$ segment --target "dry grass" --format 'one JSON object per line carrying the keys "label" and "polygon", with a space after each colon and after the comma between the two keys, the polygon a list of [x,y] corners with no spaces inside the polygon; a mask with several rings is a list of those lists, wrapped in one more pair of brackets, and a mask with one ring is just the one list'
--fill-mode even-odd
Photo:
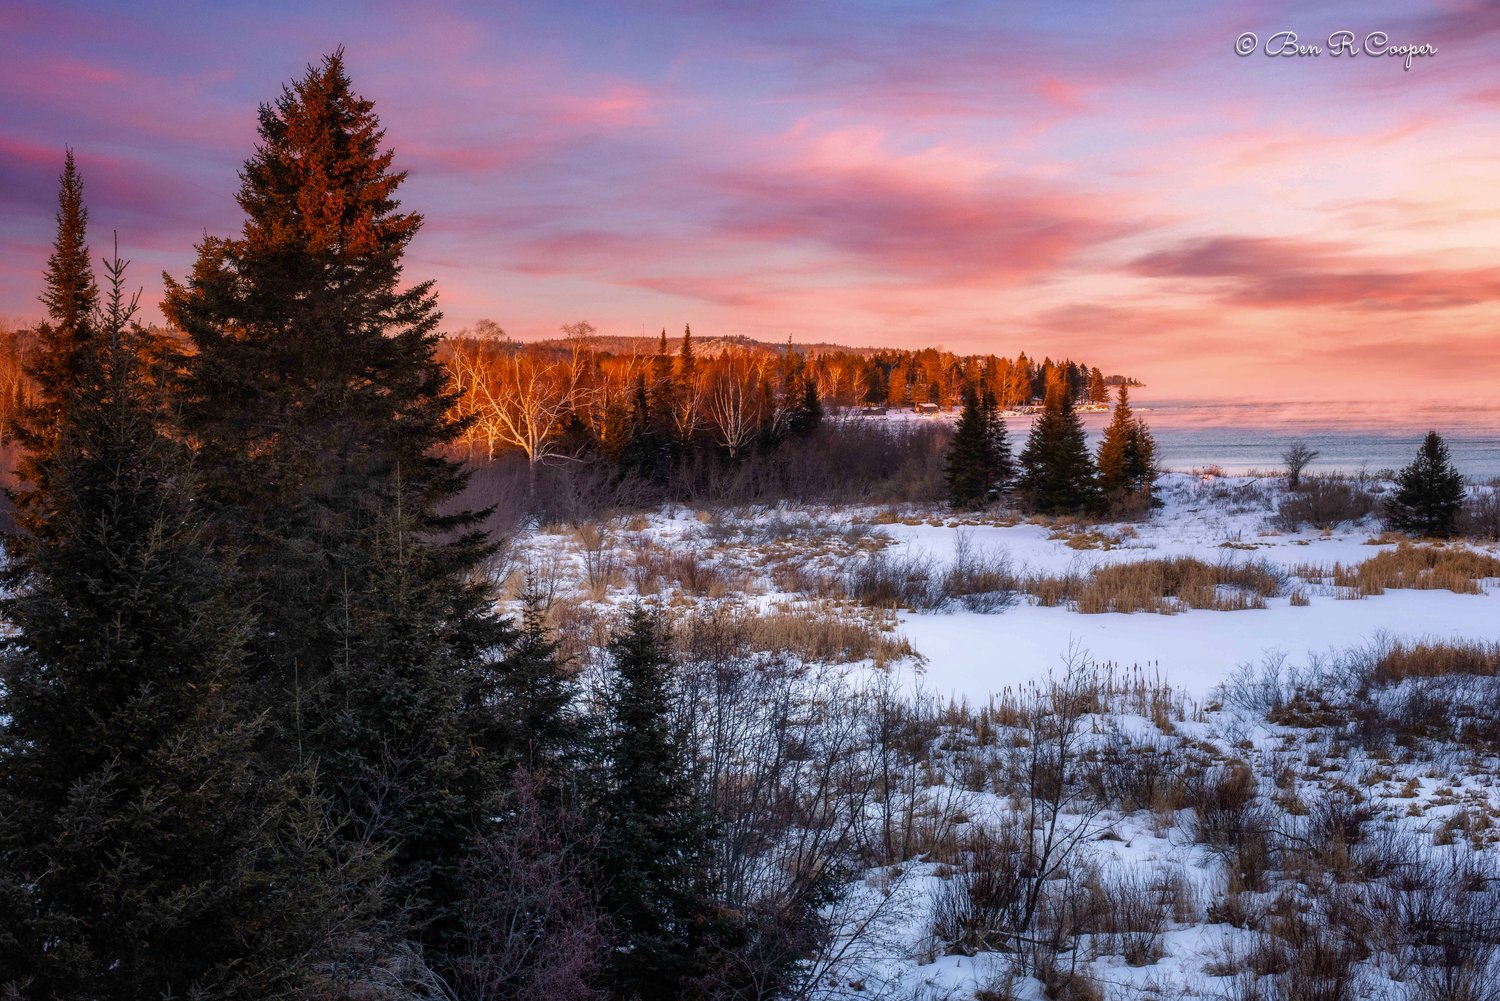
{"label": "dry grass", "polygon": [[1134,526],[1127,526],[1111,531],[1075,525],[1064,525],[1052,530],[1049,535],[1049,540],[1061,540],[1070,548],[1076,550],[1111,550],[1125,545],[1138,535]]}
{"label": "dry grass", "polygon": [[727,604],[690,614],[674,633],[689,657],[704,652],[696,648],[707,644],[776,655],[789,654],[806,664],[844,664],[869,660],[880,668],[918,656],[905,637],[896,630],[894,616],[856,609],[829,600],[812,603],[779,604],[765,610],[738,604]]}
{"label": "dry grass", "polygon": [[655,545],[647,536],[630,540],[626,548],[632,559],[627,573],[631,584],[639,594],[656,594],[666,587],[681,595],[693,598],[721,599],[732,594],[747,594],[753,590],[753,581],[747,572],[709,562],[693,550],[669,549]]}
{"label": "dry grass", "polygon": [[1331,566],[1305,564],[1292,568],[1295,575],[1310,581],[1325,582],[1339,589],[1341,597],[1355,598],[1382,594],[1388,589],[1446,590],[1462,594],[1481,594],[1483,579],[1500,577],[1500,559],[1461,545],[1417,545],[1402,541],[1395,549],[1381,553],[1358,564],[1348,565],[1336,563]]}
{"label": "dry grass", "polygon": [[765,613],[750,613],[747,623],[751,641],[756,649],[791,652],[807,663],[840,664],[868,660],[883,668],[895,662],[913,657],[916,653],[904,636],[894,630],[893,622],[883,617],[873,616],[854,617],[848,609],[824,602],[813,605],[779,606]]}
{"label": "dry grass", "polygon": [[1227,611],[1267,607],[1265,599],[1280,594],[1286,583],[1284,575],[1266,562],[1207,562],[1190,557],[1169,557],[1108,565],[1097,568],[1091,574],[1056,577],[1038,575],[1025,581],[1025,590],[1046,607],[1070,603],[1077,612],[1088,614],[1141,611],[1170,614],[1189,608]]}
{"label": "dry grass", "polygon": [[1381,653],[1372,666],[1370,677],[1375,684],[1393,684],[1409,678],[1428,678],[1463,674],[1485,676],[1500,675],[1500,643],[1461,642],[1457,643],[1425,642],[1410,644],[1396,642]]}

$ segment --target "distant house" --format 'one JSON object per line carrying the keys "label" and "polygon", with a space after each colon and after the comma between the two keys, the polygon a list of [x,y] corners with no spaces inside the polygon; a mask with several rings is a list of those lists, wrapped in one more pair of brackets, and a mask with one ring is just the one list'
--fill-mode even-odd
{"label": "distant house", "polygon": [[913,405],[913,413],[924,416],[937,416],[940,412],[940,408],[938,404],[934,403],[918,403]]}

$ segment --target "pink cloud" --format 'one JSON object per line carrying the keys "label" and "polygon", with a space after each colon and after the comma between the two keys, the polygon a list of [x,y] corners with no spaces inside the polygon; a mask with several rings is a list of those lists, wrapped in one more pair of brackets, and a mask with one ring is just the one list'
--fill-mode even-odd
{"label": "pink cloud", "polygon": [[601,125],[616,128],[644,124],[653,120],[658,102],[656,96],[643,87],[624,82],[617,82],[608,86],[603,94],[591,95],[564,95],[557,98],[558,120],[568,124]]}
{"label": "pink cloud", "polygon": [[1129,264],[1133,273],[1156,278],[1191,279],[1222,279],[1206,291],[1225,301],[1260,308],[1328,307],[1345,309],[1415,311],[1452,309],[1500,300],[1500,268],[1446,268],[1403,262],[1391,262],[1329,243],[1283,239],[1224,237],[1190,242],[1142,256]]}

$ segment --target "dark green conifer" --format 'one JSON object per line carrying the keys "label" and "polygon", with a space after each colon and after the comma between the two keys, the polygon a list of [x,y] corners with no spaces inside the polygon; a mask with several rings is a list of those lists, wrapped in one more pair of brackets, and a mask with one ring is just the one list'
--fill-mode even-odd
{"label": "dark green conifer", "polygon": [[657,617],[639,603],[631,608],[609,647],[616,677],[608,696],[605,747],[607,778],[600,800],[603,827],[602,872],[604,899],[617,942],[609,969],[613,995],[643,1001],[676,1001],[710,964],[710,947],[725,927],[711,900],[708,855],[712,823],[694,796],[691,755],[675,722],[668,639]]}
{"label": "dark green conifer", "polygon": [[1423,537],[1446,538],[1455,534],[1465,491],[1463,477],[1450,461],[1447,446],[1436,431],[1429,431],[1414,460],[1398,474],[1395,493],[1386,501],[1387,522],[1392,529]]}
{"label": "dark green conifer", "polygon": [[[24,997],[86,999],[187,997],[260,998],[284,996],[296,986],[303,958],[319,957],[301,881],[282,884],[276,788],[259,775],[252,752],[257,726],[243,709],[243,646],[250,624],[228,563],[215,551],[191,492],[191,462],[180,444],[161,432],[160,396],[142,370],[150,337],[130,320],[135,307],[121,293],[124,264],[115,259],[106,311],[95,321],[75,317],[71,343],[45,342],[42,351],[69,353],[40,365],[46,397],[71,401],[57,413],[46,450],[30,454],[29,468],[46,472],[27,484],[34,501],[23,533],[7,540],[5,619],[12,628],[0,666],[0,994],[8,982]],[[60,224],[60,244],[73,239]]]}
{"label": "dark green conifer", "polygon": [[[400,473],[400,502],[421,527],[420,544],[444,554],[424,564],[436,577],[431,586],[449,590],[483,559],[487,544],[462,528],[475,523],[471,514],[438,514],[461,489],[468,474],[440,451],[462,430],[450,414],[452,388],[434,352],[439,317],[430,280],[402,288],[402,257],[423,219],[401,210],[395,195],[406,174],[394,169],[373,104],[352,92],[341,53],[335,53],[261,109],[257,153],[245,164],[238,201],[247,216],[239,237],[206,239],[187,283],[168,279],[164,310],[195,344],[183,390],[183,423],[197,443],[206,499],[218,510],[224,535],[244,552],[245,568],[267,627],[253,639],[268,707],[293,705],[296,689],[314,686],[331,670],[340,651],[336,629],[346,586],[370,571],[369,526],[397,502],[397,469]],[[470,624],[486,629],[485,615]]]}
{"label": "dark green conifer", "polygon": [[297,736],[315,757],[338,808],[388,852],[389,895],[405,909],[424,938],[442,943],[453,932],[459,898],[459,867],[467,842],[485,827],[498,802],[502,755],[491,752],[504,734],[491,709],[493,686],[487,676],[500,669],[490,650],[468,650],[462,624],[489,600],[488,588],[476,581],[459,590],[434,587],[445,554],[422,542],[420,518],[398,501],[369,528],[369,571],[349,579],[337,625],[339,652],[325,681],[303,698],[303,715],[311,724]]}
{"label": "dark green conifer", "polygon": [[[83,198],[82,179],[76,168],[72,149],[65,152],[64,168],[60,179],[54,248],[46,264],[44,293],[39,297],[56,329],[81,331],[98,307],[98,289],[92,268],[86,235],[88,213]],[[53,360],[64,361],[68,352],[50,350],[47,355],[59,356]]]}
{"label": "dark green conifer", "polygon": [[1052,514],[1073,513],[1096,510],[1100,502],[1095,466],[1087,447],[1086,437],[1061,370],[1049,381],[1043,411],[1036,421],[1020,458],[1022,470],[1017,486],[1028,503],[1037,512]]}
{"label": "dark green conifer", "polygon": [[800,437],[808,437],[821,426],[824,414],[821,400],[818,393],[816,379],[809,373],[804,372],[798,379],[793,391],[797,398],[796,407],[789,423],[789,429],[793,435]]}
{"label": "dark green conifer", "polygon": [[580,760],[585,734],[582,720],[572,711],[578,690],[557,644],[546,625],[544,601],[532,576],[522,596],[522,622],[516,639],[508,650],[501,669],[500,709],[507,726],[507,750],[512,763],[534,775],[562,775]]}
{"label": "dark green conifer", "polygon": [[665,472],[664,458],[644,375],[638,375],[631,394],[618,461],[621,474],[647,481],[658,481]]}
{"label": "dark green conifer", "polygon": [[394,908],[410,910],[430,944],[441,945],[456,913],[456,870],[465,842],[493,813],[499,724],[495,712],[495,661],[513,633],[497,615],[481,563],[492,550],[475,513],[452,511],[468,473],[444,451],[464,428],[452,415],[453,389],[434,354],[438,314],[430,280],[403,287],[402,257],[423,219],[401,209],[395,193],[407,175],[395,169],[372,103],[352,92],[341,51],[326,58],[260,111],[260,143],[243,170],[238,201],[246,216],[240,236],[206,239],[187,283],[168,281],[164,310],[196,346],[181,389],[183,424],[197,445],[204,493],[220,537],[241,553],[248,595],[262,623],[249,638],[255,691],[275,730],[261,750],[273,760],[333,774],[352,838],[380,837],[389,849]]}
{"label": "dark green conifer", "polygon": [[993,478],[995,470],[994,442],[982,402],[972,387],[965,387],[962,407],[947,454],[945,474],[950,504],[958,508],[976,509],[988,503],[997,485]]}
{"label": "dark green conifer", "polygon": [[1012,455],[1007,426],[1002,415],[996,398],[990,390],[986,389],[980,394],[980,403],[984,418],[985,433],[989,443],[991,471],[990,475],[996,491],[1003,491],[1015,475],[1015,463]]}
{"label": "dark green conifer", "polygon": [[25,361],[32,392],[17,399],[7,430],[23,447],[17,470],[22,481],[32,487],[16,494],[17,515],[22,524],[34,529],[47,512],[31,510],[32,501],[45,492],[48,467],[41,459],[54,453],[56,431],[75,402],[76,392],[87,376],[85,370],[96,362],[92,342],[97,332],[90,326],[98,306],[98,291],[86,239],[88,213],[83,198],[83,182],[69,148],[60,179],[54,245],[46,265],[44,291],[39,298],[49,317],[36,330],[36,348]]}

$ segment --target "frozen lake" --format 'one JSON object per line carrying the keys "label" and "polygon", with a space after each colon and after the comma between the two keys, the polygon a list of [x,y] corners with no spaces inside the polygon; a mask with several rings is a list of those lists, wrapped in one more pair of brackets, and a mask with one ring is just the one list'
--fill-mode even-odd
{"label": "frozen lake", "polygon": [[[1182,471],[1217,465],[1230,474],[1281,469],[1280,454],[1290,442],[1300,438],[1320,453],[1310,472],[1370,473],[1398,469],[1410,462],[1428,429],[1443,435],[1456,466],[1470,479],[1484,483],[1500,477],[1500,401],[1394,404],[1363,401],[1251,402],[1152,398],[1148,387],[1132,390],[1132,407],[1147,421],[1157,440],[1163,468]],[[1104,411],[1080,414],[1095,447],[1110,416]],[[1027,417],[1007,417],[1014,450],[1018,452],[1032,421]]]}

